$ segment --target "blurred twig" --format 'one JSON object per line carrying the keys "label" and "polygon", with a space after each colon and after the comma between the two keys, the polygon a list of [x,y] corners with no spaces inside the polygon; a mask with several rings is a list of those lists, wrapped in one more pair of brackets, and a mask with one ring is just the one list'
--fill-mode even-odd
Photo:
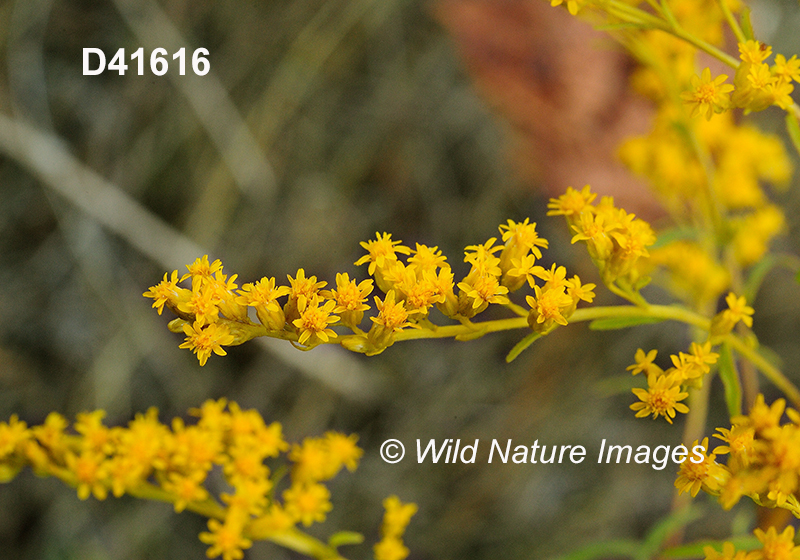
{"label": "blurred twig", "polygon": [[[144,254],[168,269],[176,269],[205,253],[201,247],[151,213],[137,201],[84,165],[70,154],[58,137],[0,114],[0,150],[26,168],[44,184],[61,195],[93,219],[121,237]],[[313,356],[295,351],[282,341],[270,340],[263,343],[280,358],[309,377],[319,380],[348,398],[364,401],[377,398],[382,377],[376,372],[367,373],[357,360],[341,351]]]}
{"label": "blurred twig", "polygon": [[173,24],[156,3],[152,1],[115,0],[115,5],[146,51],[151,52],[157,48],[165,48],[170,55],[186,47],[187,65],[186,76],[181,76],[175,71],[166,72],[168,76],[188,100],[197,116],[224,159],[240,190],[245,194],[262,198],[271,196],[275,191],[275,178],[273,169],[244,122],[224,87],[213,71],[201,77],[193,73],[188,62],[194,49]]}

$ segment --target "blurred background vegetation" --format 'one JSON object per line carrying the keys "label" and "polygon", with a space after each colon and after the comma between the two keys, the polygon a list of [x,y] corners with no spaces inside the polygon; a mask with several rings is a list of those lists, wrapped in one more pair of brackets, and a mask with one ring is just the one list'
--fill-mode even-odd
{"label": "blurred background vegetation", "polygon": [[[135,413],[156,405],[163,422],[210,398],[226,397],[282,423],[291,442],[332,429],[358,434],[365,454],[360,470],[332,482],[334,511],[310,532],[324,536],[342,528],[363,531],[371,543],[377,539],[382,499],[393,492],[421,507],[406,536],[413,558],[545,558],[602,538],[641,538],[671,507],[674,472],[642,466],[484,464],[491,438],[522,444],[582,444],[595,456],[601,442],[677,445],[681,428],[634,419],[627,409],[632,381],[623,375],[638,346],[658,348],[660,355],[686,348],[689,334],[670,324],[609,333],[589,332],[583,324],[557,331],[507,366],[503,357],[524,333],[495,334],[473,342],[425,341],[398,344],[377,357],[363,358],[330,346],[301,354],[287,344],[249,343],[201,367],[140,294],[164,275],[208,252],[243,282],[295,273],[299,267],[331,283],[338,270],[365,277],[352,263],[363,253],[357,243],[385,230],[407,243],[438,245],[461,275],[463,247],[497,235],[501,221],[530,217],[552,243],[544,261],[564,264],[587,281],[598,281],[586,255],[572,247],[563,221],[544,217],[547,197],[586,182],[657,221],[658,208],[612,159],[617,140],[647,129],[648,106],[624,92],[630,61],[564,13],[535,0],[419,3],[405,0],[200,1],[170,0],[6,0],[0,11],[0,418],[16,414],[29,423],[40,423],[51,409],[67,415],[103,407],[110,425],[126,424]],[[205,546],[196,539],[206,522],[192,513],[175,515],[170,506],[127,499],[79,502],[73,489],[26,472],[0,490],[0,557],[23,559],[96,559],[203,558]],[[205,77],[179,76],[173,62],[167,76],[137,75],[133,64],[124,75],[82,76],[82,50],[101,47],[109,60],[116,50],[209,48],[212,72]],[[757,302],[756,332],[783,357],[788,374],[798,382],[800,301],[789,275],[774,274]],[[416,439],[481,438],[483,452],[476,465],[418,465],[412,458]],[[796,2],[758,2],[765,32],[780,52],[799,52]],[[689,529],[689,537],[720,537],[748,526],[755,514],[746,505],[723,515],[714,507]],[[387,437],[403,440],[410,454],[395,466],[381,462],[377,449]],[[782,197],[791,221],[785,248],[798,252],[797,187]],[[289,558],[289,552],[257,542],[245,558]],[[371,557],[366,544],[349,553],[354,559]],[[725,410],[719,397],[711,415],[721,423]],[[600,289],[600,302],[615,301]],[[780,128],[767,117],[764,127]]]}

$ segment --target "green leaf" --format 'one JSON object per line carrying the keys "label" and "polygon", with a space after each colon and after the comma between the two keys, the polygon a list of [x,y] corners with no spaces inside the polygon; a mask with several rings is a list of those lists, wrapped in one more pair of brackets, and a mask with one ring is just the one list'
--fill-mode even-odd
{"label": "green leaf", "polygon": [[532,332],[527,335],[519,342],[513,347],[506,357],[506,362],[509,363],[515,359],[536,340],[543,335],[540,333]]}
{"label": "green leaf", "polygon": [[634,558],[639,548],[639,543],[633,540],[627,539],[609,541],[596,543],[591,543],[571,553],[561,556],[553,560],[584,560],[603,559],[611,557],[619,557]]}
{"label": "green leaf", "polygon": [[750,40],[754,40],[754,32],[751,21],[750,16],[751,10],[746,6],[742,6],[742,10],[740,16],[740,23],[745,39]]}
{"label": "green leaf", "polygon": [[618,395],[630,393],[632,388],[636,387],[636,378],[629,374],[611,376],[597,381],[593,386],[594,392],[601,398],[607,398]]}
{"label": "green leaf", "polygon": [[726,402],[730,418],[741,414],[742,397],[741,386],[738,374],[730,347],[724,342],[720,349],[720,356],[717,364],[720,377],[724,387]]}
{"label": "green leaf", "polygon": [[651,247],[651,249],[656,249],[664,246],[676,241],[685,240],[693,240],[697,239],[698,234],[696,229],[684,226],[678,226],[676,227],[668,228],[658,232],[657,240]]}
{"label": "green leaf", "polygon": [[780,263],[772,255],[767,254],[755,265],[751,269],[744,286],[744,294],[748,302],[753,302],[766,275]]}
{"label": "green leaf", "polygon": [[662,318],[646,317],[613,317],[611,318],[596,319],[589,324],[589,328],[596,331],[613,330],[621,329],[644,324],[649,324],[658,323],[666,320]]}
{"label": "green leaf", "polygon": [[364,536],[360,533],[349,531],[340,531],[330,536],[328,544],[333,548],[337,548],[344,545],[354,545],[361,544],[364,540]]}
{"label": "green leaf", "polygon": [[637,554],[637,559],[646,559],[655,558],[661,549],[664,542],[677,532],[690,523],[700,517],[700,509],[695,507],[688,506],[677,510],[671,513],[657,522],[648,533]]}
{"label": "green leaf", "polygon": [[787,131],[796,151],[800,154],[800,122],[799,124],[797,118],[794,114],[790,113],[786,117],[786,125]]}

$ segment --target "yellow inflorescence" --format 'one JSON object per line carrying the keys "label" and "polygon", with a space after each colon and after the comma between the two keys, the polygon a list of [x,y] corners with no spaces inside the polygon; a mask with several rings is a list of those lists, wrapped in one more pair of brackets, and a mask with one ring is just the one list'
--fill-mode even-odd
{"label": "yellow inflorescence", "polygon": [[774,526],[765,531],[759,528],[755,530],[754,534],[762,547],[751,551],[737,550],[733,543],[725,541],[721,553],[710,546],[704,547],[705,560],[796,560],[800,555],[800,547],[794,545],[795,531],[794,527],[789,526],[779,533]]}
{"label": "yellow inflorescence", "polygon": [[[234,277],[224,274],[220,260],[209,262],[207,255],[196,260],[182,278],[175,270],[143,295],[154,300],[153,306],[161,314],[165,306],[179,317],[170,323],[170,329],[187,336],[180,347],[192,350],[204,366],[211,354],[226,355],[225,346],[240,344],[260,335],[286,339],[304,351],[324,343],[339,343],[347,349],[371,355],[380,353],[409,331],[418,331],[418,338],[441,336],[440,327],[431,322],[430,314],[435,308],[445,317],[459,322],[462,330],[450,336],[480,336],[484,331],[470,320],[492,305],[507,306],[518,315],[527,317],[529,326],[538,333],[547,333],[558,325],[565,325],[580,301],[592,302],[594,284],[583,284],[577,275],[567,279],[565,267],[553,265],[549,270],[535,263],[549,243],[538,235],[535,224],[526,219],[520,223],[509,220],[499,228],[502,241],[494,237],[482,244],[466,247],[464,261],[470,265],[469,273],[457,283],[449,263],[438,248],[417,244],[413,250],[386,233],[377,233],[375,239],[361,244],[367,253],[354,264],[367,266],[372,278],[360,281],[338,272],[333,290],[301,268],[294,277],[288,276],[289,285],[279,285],[274,278],[264,278],[238,288]],[[609,223],[610,246],[614,248],[607,267],[610,274],[632,275],[632,265],[652,236],[648,226],[607,202],[598,209]],[[529,309],[512,304],[509,295],[528,284],[534,295],[526,297]],[[373,296],[374,307],[369,298],[376,286],[384,295]],[[369,311],[368,331],[361,328]],[[191,278],[191,289],[179,284]]]}
{"label": "yellow inflorescence", "polygon": [[[70,432],[68,420],[56,413],[51,413],[42,425],[30,427],[13,415],[8,422],[0,422],[0,480],[7,483],[23,466],[29,466],[39,475],[56,477],[77,489],[78,497],[83,500],[91,496],[103,501],[109,494],[119,497],[125,495],[171,502],[176,512],[190,510],[209,517],[208,531],[200,534],[200,540],[209,545],[208,556],[226,560],[241,558],[243,549],[250,547],[254,539],[273,539],[283,544],[307,537],[298,535],[295,526],[323,522],[331,509],[330,492],[323,483],[335,477],[342,469],[355,470],[362,455],[356,436],[330,432],[319,438],[307,438],[300,444],[289,445],[283,438],[281,424],[267,424],[256,410],[243,410],[234,402],[208,400],[198,409],[189,410],[199,421],[188,426],[178,417],[169,426],[159,422],[155,408],[139,415],[125,427],[108,427],[103,424],[104,411],[79,414]],[[219,469],[232,490],[215,498],[206,482],[213,469]],[[279,498],[275,487],[281,479],[272,474],[286,464],[290,469],[290,482]]]}
{"label": "yellow inflorescence", "polygon": [[[731,508],[745,495],[761,506],[785,508],[800,518],[800,502],[798,498],[800,487],[800,413],[786,406],[784,399],[779,399],[770,405],[765,404],[763,395],[759,395],[749,413],[732,418],[730,428],[718,428],[714,437],[723,442],[706,455],[704,462],[697,464],[687,461],[682,464],[675,485],[681,492],[687,491],[694,497],[700,490],[717,497],[721,505],[727,509]],[[788,538],[762,532],[758,537],[767,548],[765,539],[776,542],[783,538],[793,553],[789,558],[800,556],[800,548],[793,548],[793,534]],[[715,460],[721,456],[727,456],[727,463],[721,464]],[[700,444],[708,450],[708,437]],[[784,415],[788,416],[788,422],[781,422]],[[764,556],[770,558],[785,558],[783,556]]]}
{"label": "yellow inflorescence", "polygon": [[720,341],[722,336],[729,334],[739,321],[748,327],[752,326],[753,308],[746,305],[745,298],[729,293],[726,299],[728,308],[715,315],[711,321],[708,339],[702,344],[695,342],[691,343],[689,353],[680,352],[670,356],[672,366],[665,370],[654,363],[657,353],[656,349],[646,352],[642,349],[636,350],[635,363],[627,368],[634,375],[645,373],[648,389],[634,388],[633,393],[640,400],[629,407],[635,411],[637,417],[645,417],[651,415],[655,418],[662,416],[671,423],[677,412],[686,413],[690,410],[681,401],[688,397],[686,390],[690,387],[698,388],[702,386],[703,378],[711,372],[711,367],[718,362],[719,354],[711,350],[714,344]]}
{"label": "yellow inflorescence", "polygon": [[559,198],[550,200],[548,215],[563,215],[574,234],[571,243],[584,242],[605,283],[610,287],[617,286],[624,297],[630,297],[645,285],[650,279],[640,273],[641,261],[648,259],[650,255],[647,248],[655,243],[656,239],[655,233],[647,222],[615,206],[612,197],[603,197],[597,205],[592,204],[596,197],[587,184],[580,192],[568,186],[567,192]]}
{"label": "yellow inflorescence", "polygon": [[404,544],[402,538],[406,528],[411,518],[417,511],[416,503],[402,503],[397,496],[390,496],[382,502],[385,510],[381,531],[382,539],[374,547],[374,560],[404,560],[409,554],[409,550]]}

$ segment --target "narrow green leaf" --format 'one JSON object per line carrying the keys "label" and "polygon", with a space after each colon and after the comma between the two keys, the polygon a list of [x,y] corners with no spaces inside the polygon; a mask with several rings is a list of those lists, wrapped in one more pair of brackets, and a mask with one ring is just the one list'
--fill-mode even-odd
{"label": "narrow green leaf", "polygon": [[720,356],[717,364],[720,377],[724,387],[726,404],[730,418],[741,414],[742,395],[739,377],[730,347],[726,344],[723,344],[720,349]]}
{"label": "narrow green leaf", "polygon": [[607,377],[600,380],[593,384],[594,391],[599,398],[607,398],[618,395],[625,394],[630,394],[632,388],[637,386],[635,377],[629,374],[618,375]]}
{"label": "narrow green leaf", "polygon": [[515,359],[536,340],[543,335],[540,333],[532,332],[527,335],[519,342],[513,347],[506,357],[506,362],[509,363]]}
{"label": "narrow green leaf", "polygon": [[589,328],[596,331],[613,330],[621,329],[644,324],[649,324],[658,323],[666,320],[662,318],[646,317],[613,317],[611,318],[596,319],[589,324]]}
{"label": "narrow green leaf", "polygon": [[639,548],[639,543],[635,541],[627,539],[616,540],[596,543],[591,543],[571,553],[561,556],[553,560],[586,560],[603,559],[611,557],[619,557],[634,558]]}
{"label": "narrow green leaf", "polygon": [[623,22],[625,23],[620,23],[600,25],[595,26],[596,30],[605,32],[610,31],[614,31],[628,29],[649,29],[652,27],[645,24],[642,24],[630,22]]}
{"label": "narrow green leaf", "polygon": [[341,531],[333,534],[329,539],[329,545],[333,548],[337,548],[341,546],[361,544],[364,540],[364,536],[360,533],[349,531]]}
{"label": "narrow green leaf", "polygon": [[744,35],[746,40],[754,40],[754,32],[751,21],[750,17],[751,11],[747,6],[742,6],[742,10],[740,16],[740,24],[742,31]]}
{"label": "narrow green leaf", "polygon": [[753,302],[766,275],[779,264],[778,260],[768,253],[751,269],[745,283],[744,290],[744,294],[748,302]]}
{"label": "narrow green leaf", "polygon": [[789,113],[786,117],[786,125],[787,131],[794,147],[796,151],[800,154],[800,123],[798,123],[797,117],[793,113]]}
{"label": "narrow green leaf", "polygon": [[663,15],[672,28],[673,29],[679,29],[680,25],[666,0],[661,0],[660,3]]}
{"label": "narrow green leaf", "polygon": [[656,249],[664,246],[670,243],[681,240],[693,240],[697,238],[698,234],[696,229],[684,226],[678,226],[659,231],[655,244],[651,246],[652,249]]}
{"label": "narrow green leaf", "polygon": [[663,544],[668,538],[693,521],[700,517],[700,509],[695,507],[687,506],[671,513],[657,522],[648,533],[638,552],[637,557],[643,559],[648,559],[656,557],[661,549]]}

